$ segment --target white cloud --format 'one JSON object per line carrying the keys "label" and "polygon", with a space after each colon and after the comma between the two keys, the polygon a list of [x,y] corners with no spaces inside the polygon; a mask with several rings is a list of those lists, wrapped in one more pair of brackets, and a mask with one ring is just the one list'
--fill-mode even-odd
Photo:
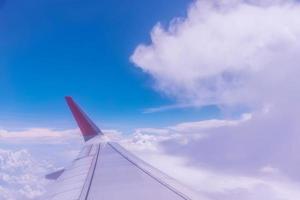
{"label": "white cloud", "polygon": [[15,131],[2,129],[0,131],[0,142],[1,146],[0,153],[0,200],[12,200],[35,199],[43,194],[46,190],[48,182],[44,177],[47,174],[53,171],[57,168],[63,167],[74,159],[80,148],[82,141],[79,130],[75,129],[59,130],[44,128],[33,128],[29,129]]}
{"label": "white cloud", "polygon": [[154,107],[145,109],[143,113],[147,114],[149,113],[153,113],[165,111],[176,109],[180,109],[185,108],[194,107],[194,105],[192,104],[185,104],[181,103],[181,104],[168,105],[164,106]]}
{"label": "white cloud", "polygon": [[276,174],[280,172],[279,169],[273,167],[269,165],[267,165],[263,167],[260,169],[261,172],[269,174]]}
{"label": "white cloud", "polygon": [[174,19],[169,28],[165,29],[159,24],[154,27],[151,34],[152,44],[138,46],[131,58],[136,65],[153,76],[156,81],[156,88],[166,94],[176,98],[182,105],[189,104],[200,105],[223,104],[227,105],[238,104],[245,104],[249,106],[262,106],[266,104],[278,103],[278,93],[299,99],[299,87],[294,86],[300,83],[297,75],[299,71],[298,62],[299,64],[300,43],[298,39],[300,35],[300,5],[295,1],[257,1],[231,1],[225,4],[226,1],[202,1],[198,0],[190,7],[187,17],[183,19]]}
{"label": "white cloud", "polygon": [[78,129],[58,130],[51,129],[45,128],[31,128],[29,129],[14,131],[4,129],[0,129],[0,136],[1,142],[12,143],[23,143],[21,144],[28,143],[60,143],[67,142],[73,140],[80,140],[80,134]]}
{"label": "white cloud", "polygon": [[252,116],[250,113],[246,113],[242,115],[241,119],[235,120],[224,120],[216,119],[206,120],[194,122],[187,122],[178,124],[174,126],[169,127],[170,130],[174,132],[187,133],[196,133],[198,134],[204,131],[209,129],[216,128],[232,126],[236,126],[243,122],[250,120],[251,120]]}
{"label": "white cloud", "polygon": [[[32,128],[21,130],[14,131],[16,130],[14,130],[0,129],[0,144],[1,142],[10,143],[18,143],[27,144],[31,143],[42,144],[46,143],[48,144],[67,143],[78,142],[82,141],[82,137],[79,129],[71,129],[59,130],[47,128],[42,128],[38,127],[36,128]],[[105,135],[112,139],[116,139],[120,138],[122,134],[120,131],[111,129],[105,129],[107,130],[102,130]]]}
{"label": "white cloud", "polygon": [[[74,129],[58,130],[46,128],[32,128],[28,129],[15,131],[3,129],[0,130],[0,142],[1,146],[0,153],[0,200],[24,200],[35,199],[41,196],[46,192],[49,181],[44,178],[46,174],[50,173],[59,168],[67,166],[76,156],[78,154],[83,141],[78,129]],[[120,132],[116,130],[102,130],[111,140],[118,140],[122,137]]]}
{"label": "white cloud", "polygon": [[[204,141],[219,134],[216,130],[228,128],[235,128],[248,123],[253,120],[250,115],[246,115],[240,119],[234,120],[209,120],[205,121],[184,123],[159,129],[149,128],[144,128],[136,129],[135,133],[126,137],[116,130],[103,130],[111,140],[118,141],[131,151],[150,163],[194,189],[200,194],[205,195],[217,200],[253,199],[292,199],[296,197],[300,197],[298,190],[298,183],[291,181],[278,169],[271,164],[264,165],[257,169],[259,173],[265,174],[265,176],[250,175],[237,173],[228,173],[217,168],[209,162],[199,166],[196,162],[191,162],[202,149],[197,149],[193,153],[189,152],[187,154],[178,152],[189,150],[193,150],[193,142],[197,145],[201,145],[200,141]],[[57,146],[60,144],[56,144],[46,151],[51,152],[52,158],[47,161],[40,158],[33,157],[27,150],[14,151],[0,150],[0,164],[1,168],[0,177],[0,199],[32,199],[41,195],[45,192],[47,183],[43,178],[44,175],[52,171],[53,165],[48,163],[54,163],[57,158]],[[71,160],[76,152],[76,146],[66,152],[72,153],[66,157]],[[68,145],[64,143],[61,148],[68,149]],[[210,137],[196,137],[196,136],[206,134]],[[208,147],[204,147],[205,152],[209,149]],[[224,153],[219,155],[224,158]],[[56,164],[55,167],[62,167]],[[215,148],[212,144],[211,148]],[[31,136],[35,134],[28,134]]]}
{"label": "white cloud", "polygon": [[113,137],[111,138],[121,142],[126,146],[132,149],[133,147],[140,150],[144,149],[147,150],[158,150],[157,148],[159,143],[170,141],[170,140],[175,141],[179,144],[186,145],[190,141],[194,139],[199,139],[208,136],[212,129],[231,127],[237,126],[252,119],[252,115],[246,112],[240,119],[232,120],[227,120],[215,119],[199,121],[189,122],[183,122],[175,125],[162,128],[138,128],[134,130],[133,134],[126,137],[122,137],[116,138]]}
{"label": "white cloud", "polygon": [[[210,168],[204,164],[202,166],[190,165],[189,157],[185,156],[172,155],[170,152],[165,151],[161,142],[166,140],[159,141],[159,139],[155,139],[155,133],[152,137],[139,135],[139,138],[134,137],[122,141],[122,144],[128,149],[143,159],[191,188],[201,196],[211,197],[212,199],[219,200],[256,200],[260,199],[279,200],[293,200],[300,197],[299,187],[299,183],[291,181],[283,176],[279,176],[280,172],[276,169],[270,166],[266,166],[261,169],[261,172],[268,174],[270,176],[263,176],[245,175],[223,172],[219,170]],[[136,148],[140,146],[145,148]],[[180,148],[177,144],[176,148]]]}
{"label": "white cloud", "polygon": [[[137,66],[154,78],[156,89],[177,101],[178,105],[188,105],[199,106],[215,104],[229,110],[240,106],[246,107],[252,112],[251,117],[246,117],[240,121],[228,120],[214,120],[202,122],[188,122],[165,128],[169,134],[176,133],[176,137],[154,143],[161,154],[184,158],[184,167],[195,166],[195,171],[191,170],[191,181],[194,177],[201,182],[194,182],[193,186],[198,186],[208,191],[218,187],[219,191],[208,192],[216,199],[286,199],[291,200],[300,198],[298,190],[300,179],[299,164],[300,138],[299,134],[300,92],[299,66],[300,56],[300,2],[291,0],[284,1],[260,0],[241,0],[219,1],[197,0],[190,7],[185,18],[174,18],[167,29],[158,23],[151,32],[151,45],[139,44],[131,58]],[[160,108],[147,110],[151,112],[172,108],[177,106],[169,106]],[[203,180],[200,175],[202,172],[211,178]],[[159,164],[164,162],[155,162]]]}
{"label": "white cloud", "polygon": [[45,187],[47,182],[44,178],[45,174],[54,169],[54,167],[48,162],[44,160],[40,160],[38,161],[32,157],[32,155],[26,150],[22,150],[14,151],[10,150],[0,149],[0,199],[6,200],[27,199],[33,199],[41,195],[45,192]]}

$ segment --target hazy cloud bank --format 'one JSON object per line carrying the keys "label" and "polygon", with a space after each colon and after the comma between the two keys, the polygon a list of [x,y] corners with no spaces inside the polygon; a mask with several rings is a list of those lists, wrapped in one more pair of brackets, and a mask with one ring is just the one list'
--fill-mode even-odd
{"label": "hazy cloud bank", "polygon": [[[266,143],[271,134],[261,136],[248,132],[244,133],[243,129],[257,122],[250,118],[242,119],[234,121],[230,120],[211,120],[196,122],[183,123],[189,126],[183,126],[179,124],[172,127],[180,127],[179,131],[172,132],[169,127],[159,129],[145,128],[137,129],[135,133],[127,138],[121,138],[119,141],[122,145],[143,159],[194,189],[201,194],[217,200],[262,200],[266,199],[275,200],[283,199],[288,200],[293,200],[299,198],[300,194],[299,190],[300,184],[296,176],[290,173],[298,173],[297,165],[291,170],[287,171],[286,167],[290,167],[295,164],[295,161],[290,159],[291,156],[286,156],[291,152],[281,152],[281,149],[276,150],[275,142]],[[257,142],[256,138],[263,141]]]}
{"label": "hazy cloud bank", "polygon": [[[263,161],[261,166],[256,160],[243,161],[241,165],[226,165],[226,162],[241,162],[235,157],[235,153],[239,154],[242,153],[233,142],[231,148],[218,146],[209,142],[215,140],[224,139],[233,137],[228,131],[222,132],[225,130],[233,130],[252,123],[253,117],[249,113],[236,120],[210,120],[195,122],[188,122],[158,129],[150,128],[137,128],[132,135],[124,136],[121,132],[114,130],[104,130],[110,140],[119,142],[125,147],[143,159],[157,167],[200,193],[213,198],[222,200],[255,199],[293,199],[300,196],[298,190],[299,184],[295,181],[291,180],[278,168],[271,163]],[[44,149],[50,155],[45,159],[42,145],[38,148],[42,155],[35,155],[27,150],[0,150],[0,162],[2,166],[0,176],[1,194],[0,199],[33,199],[41,195],[46,191],[46,187],[48,182],[44,179],[44,175],[50,172],[55,168],[62,167],[67,164],[66,160],[70,161],[75,158],[77,152],[80,148],[81,139],[79,137],[76,146],[73,142],[71,135],[69,142],[59,143],[47,142],[39,137],[35,138],[36,143],[29,142],[31,148],[35,147],[38,143],[51,145]],[[247,169],[243,164],[254,163],[251,174],[242,170]],[[65,163],[56,161],[62,153]],[[46,136],[45,136],[50,142],[53,138]],[[62,132],[68,135],[68,130]],[[234,138],[238,137],[234,132]],[[240,146],[246,146],[242,142]],[[24,140],[23,144],[29,141]],[[250,149],[247,145],[245,149]],[[28,135],[32,137],[33,133]]]}

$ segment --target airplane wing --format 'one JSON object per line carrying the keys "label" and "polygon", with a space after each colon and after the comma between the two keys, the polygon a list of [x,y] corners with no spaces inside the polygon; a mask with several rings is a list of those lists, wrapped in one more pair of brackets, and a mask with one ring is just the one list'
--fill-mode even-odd
{"label": "airplane wing", "polygon": [[85,140],[85,144],[76,159],[66,168],[53,173],[47,176],[56,180],[53,184],[53,186],[43,199],[54,200],[119,200],[123,199],[134,200],[182,200],[201,199],[190,190],[173,179],[130,153],[118,144],[107,140],[101,131],[78,106],[71,97],[65,97],[69,106]]}

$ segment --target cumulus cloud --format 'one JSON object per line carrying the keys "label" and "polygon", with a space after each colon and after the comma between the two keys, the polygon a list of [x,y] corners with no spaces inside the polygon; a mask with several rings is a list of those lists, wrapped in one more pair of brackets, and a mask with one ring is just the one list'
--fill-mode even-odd
{"label": "cumulus cloud", "polygon": [[175,18],[167,29],[158,24],[153,28],[151,34],[152,44],[148,45],[141,44],[136,49],[131,59],[135,64],[146,72],[152,75],[156,82],[156,89],[172,97],[176,98],[179,102],[192,103],[196,105],[217,104],[244,104],[250,106],[260,106],[277,102],[279,94],[299,98],[299,87],[294,86],[300,83],[297,75],[298,69],[300,46],[298,39],[300,35],[300,5],[295,1],[224,1],[230,3],[222,3],[222,1],[197,1],[190,7],[186,18]]}
{"label": "cumulus cloud", "polygon": [[[200,106],[213,104],[230,110],[241,106],[250,111],[252,115],[244,115],[239,121],[229,120],[219,121],[215,127],[209,124],[215,124],[214,120],[203,122],[190,122],[164,128],[160,132],[171,132],[181,136],[168,138],[155,143],[164,155],[170,155],[184,159],[184,166],[188,168],[192,166],[197,167],[197,172],[189,177],[201,177],[196,175],[202,171],[215,177],[208,180],[214,184],[204,190],[213,189],[218,183],[223,183],[220,191],[208,192],[217,199],[296,199],[300,197],[297,191],[300,179],[300,174],[298,168],[300,161],[298,154],[300,147],[299,125],[298,118],[300,111],[300,82],[299,75],[300,51],[300,1],[244,0],[216,1],[199,0],[193,2],[184,18],[175,18],[167,28],[158,23],[151,32],[151,44],[139,44],[131,58],[136,66],[152,76],[157,90],[176,100],[179,107],[186,105]],[[162,107],[163,110],[177,106]],[[150,109],[151,113],[161,109]],[[233,185],[231,179],[238,180]],[[226,188],[230,184],[233,188]],[[242,183],[248,183],[247,187]]]}
{"label": "cumulus cloud", "polygon": [[0,199],[7,200],[35,199],[44,194],[45,191],[49,182],[45,179],[45,175],[57,169],[65,166],[73,159],[74,159],[79,150],[82,143],[80,136],[79,130],[75,129],[58,130],[46,128],[30,128],[32,129],[18,130],[12,130],[0,129],[0,143],[1,147],[0,152]]}
{"label": "cumulus cloud", "polygon": [[[0,129],[0,136],[0,200],[11,200],[36,199],[41,196],[47,191],[47,187],[50,182],[43,177],[47,174],[66,166],[74,159],[79,152],[83,142],[78,129],[72,129],[58,130],[46,128],[29,128],[31,129],[17,130]],[[122,133],[116,130],[103,130],[103,131],[109,139],[119,141],[122,137]]]}
{"label": "cumulus cloud", "polygon": [[54,169],[54,166],[48,162],[44,160],[38,160],[34,159],[30,153],[26,149],[21,150],[13,151],[12,150],[0,149],[0,199],[6,200],[27,199],[32,199],[36,198],[44,193],[47,182],[44,178],[45,174]]}

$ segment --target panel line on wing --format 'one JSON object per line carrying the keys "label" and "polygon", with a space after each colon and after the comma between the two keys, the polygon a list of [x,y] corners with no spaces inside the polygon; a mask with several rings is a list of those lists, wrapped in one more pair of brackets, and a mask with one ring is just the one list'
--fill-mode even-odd
{"label": "panel line on wing", "polygon": [[87,177],[84,185],[82,189],[81,193],[79,197],[79,199],[84,199],[86,200],[88,196],[93,179],[93,178],[95,171],[99,155],[101,149],[101,145],[99,144],[95,145],[97,146],[97,151],[91,166],[89,172],[88,176]]}
{"label": "panel line on wing", "polygon": [[96,164],[95,159],[97,155],[95,151],[93,155],[90,150],[93,146],[99,146],[98,144],[96,145],[90,145],[85,147],[86,151],[85,156],[80,158],[81,159],[75,159],[70,167],[65,170],[61,177],[59,177],[57,182],[61,185],[63,185],[63,187],[57,187],[51,195],[51,192],[48,198],[52,200],[56,200],[57,199],[61,200],[66,199],[71,200],[70,197],[77,199],[80,197],[81,192],[84,187],[85,183],[90,172],[90,168],[91,168]]}
{"label": "panel line on wing", "polygon": [[165,187],[181,197],[186,200],[190,200],[192,199],[188,197],[184,194],[178,191],[173,187],[164,181],[155,176],[148,170],[147,170],[143,167],[138,164],[131,159],[130,160],[129,156],[124,155],[121,151],[112,144],[110,143],[107,144],[112,148],[124,158],[135,166],[143,172]]}

